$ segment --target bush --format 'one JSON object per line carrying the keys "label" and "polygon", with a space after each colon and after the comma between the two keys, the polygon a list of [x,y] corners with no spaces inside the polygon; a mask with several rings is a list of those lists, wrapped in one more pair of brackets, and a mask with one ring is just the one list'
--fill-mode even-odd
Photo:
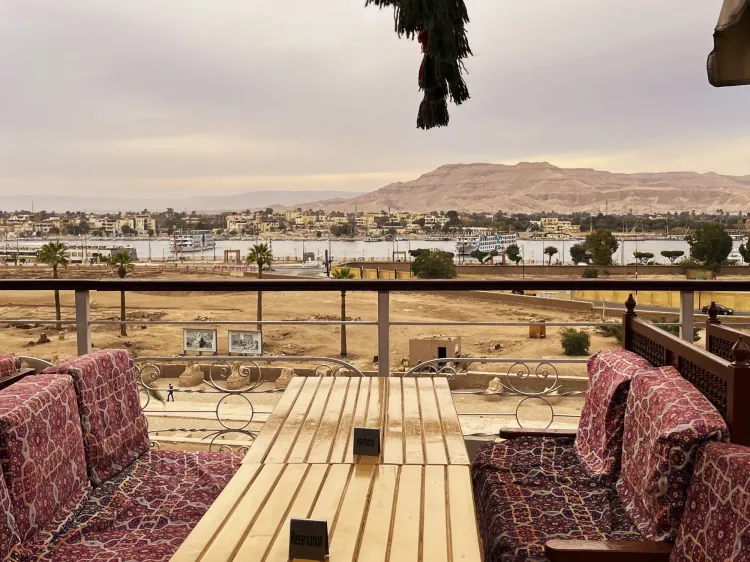
{"label": "bush", "polygon": [[425,250],[415,258],[412,265],[412,269],[415,275],[421,279],[453,279],[456,275],[456,267],[453,259],[454,255],[452,253],[438,250]]}
{"label": "bush", "polygon": [[561,343],[563,350],[565,356],[584,356],[589,355],[590,337],[588,333],[571,328],[567,328],[561,331]]}
{"label": "bush", "polygon": [[583,272],[582,277],[585,278],[598,278],[599,274],[599,273],[598,269],[594,268],[585,268]]}
{"label": "bush", "polygon": [[623,336],[622,325],[619,323],[610,323],[610,324],[598,326],[596,330],[597,333],[605,337],[614,337],[617,342],[621,344],[623,340]]}

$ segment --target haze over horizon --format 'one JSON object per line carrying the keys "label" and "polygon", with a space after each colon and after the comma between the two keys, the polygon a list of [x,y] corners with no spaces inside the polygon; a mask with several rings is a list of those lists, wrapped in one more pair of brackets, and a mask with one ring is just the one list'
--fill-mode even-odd
{"label": "haze over horizon", "polygon": [[9,0],[0,5],[0,69],[4,76],[0,105],[0,195],[54,195],[141,198],[216,196],[259,190],[300,191],[371,191],[397,181],[408,181],[447,163],[548,161],[557,166],[592,168],[617,172],[711,171],[733,175],[750,175],[748,121],[750,97],[748,88],[713,89],[706,80],[705,63],[721,1],[635,0],[624,5],[592,0],[556,0],[498,3],[470,0],[468,33],[475,56],[467,61],[467,83],[473,98],[461,107],[452,106],[450,127],[427,132],[415,129],[415,115],[421,96],[415,83],[421,57],[418,43],[395,37],[391,10],[366,9],[360,0],[289,0],[285,7],[236,0],[150,3],[142,0],[107,5],[91,0],[48,3],[37,0]]}

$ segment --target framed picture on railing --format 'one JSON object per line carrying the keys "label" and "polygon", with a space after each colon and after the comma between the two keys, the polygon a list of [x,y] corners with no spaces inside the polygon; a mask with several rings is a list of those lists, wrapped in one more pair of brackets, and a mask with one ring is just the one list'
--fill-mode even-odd
{"label": "framed picture on railing", "polygon": [[213,329],[199,329],[187,328],[183,330],[183,350],[186,352],[217,352],[217,330]]}
{"label": "framed picture on railing", "polygon": [[230,330],[228,333],[228,353],[233,353],[249,355],[262,355],[262,333],[259,331],[234,331]]}

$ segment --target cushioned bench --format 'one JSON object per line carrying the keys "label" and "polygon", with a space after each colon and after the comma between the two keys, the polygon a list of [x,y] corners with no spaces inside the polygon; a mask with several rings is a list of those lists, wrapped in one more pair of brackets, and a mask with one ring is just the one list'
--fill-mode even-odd
{"label": "cushioned bench", "polygon": [[132,357],[125,351],[102,351],[50,368],[43,375],[27,378],[0,392],[0,446],[3,477],[0,481],[0,506],[4,507],[0,519],[0,558],[7,556],[12,560],[87,561],[168,561],[240,466],[241,456],[224,452],[167,451],[149,449],[146,419],[140,408]]}
{"label": "cushioned bench", "polygon": [[607,541],[674,540],[684,508],[695,456],[703,444],[728,439],[728,428],[723,418],[704,396],[672,368],[655,369],[641,357],[624,350],[599,353],[589,361],[590,382],[585,399],[580,427],[575,437],[525,436],[483,446],[478,452],[472,467],[474,491],[486,561],[545,561],[545,544],[550,541],[569,540]]}

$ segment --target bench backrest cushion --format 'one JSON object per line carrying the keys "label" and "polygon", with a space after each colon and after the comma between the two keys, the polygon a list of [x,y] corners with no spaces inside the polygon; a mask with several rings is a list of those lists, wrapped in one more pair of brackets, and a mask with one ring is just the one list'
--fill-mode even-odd
{"label": "bench backrest cushion", "polygon": [[624,349],[602,351],[589,358],[587,369],[589,380],[579,426],[575,442],[575,450],[579,460],[589,476],[596,478],[615,477],[620,467],[626,402],[631,380],[637,373],[654,368],[647,360],[632,352]]}
{"label": "bench backrest cushion", "polygon": [[0,477],[0,559],[5,560],[12,548],[20,543],[20,538],[17,533],[15,519],[13,515],[12,506],[9,493],[4,478]]}
{"label": "bench backrest cushion", "polygon": [[698,455],[682,522],[671,557],[669,562],[684,562],[700,560],[731,560],[735,562],[750,562],[750,448],[728,443],[709,443]]}
{"label": "bench backrest cushion", "polygon": [[89,488],[80,421],[73,384],[70,377],[61,375],[40,375],[22,380],[0,392],[0,456],[2,460],[2,471],[9,494],[18,534],[22,540],[29,539],[54,518],[76,506]]}
{"label": "bench backrest cushion", "polygon": [[713,405],[672,367],[666,367],[639,374],[632,380],[626,408],[621,475],[617,482],[617,491],[628,514],[647,540],[673,540],[680,522],[692,476],[695,457],[701,446],[708,442],[728,440],[729,432],[726,422]]}
{"label": "bench backrest cushion", "polygon": [[81,418],[89,475],[93,484],[97,486],[120,472],[141,455],[147,451],[149,446],[146,419],[140,406],[133,357],[127,350],[101,350],[60,364],[44,371],[69,374],[73,377]]}
{"label": "bench backrest cushion", "polygon": [[20,358],[14,355],[11,354],[7,355],[0,355],[0,376],[8,375],[8,374],[16,372],[20,370],[22,365]]}

